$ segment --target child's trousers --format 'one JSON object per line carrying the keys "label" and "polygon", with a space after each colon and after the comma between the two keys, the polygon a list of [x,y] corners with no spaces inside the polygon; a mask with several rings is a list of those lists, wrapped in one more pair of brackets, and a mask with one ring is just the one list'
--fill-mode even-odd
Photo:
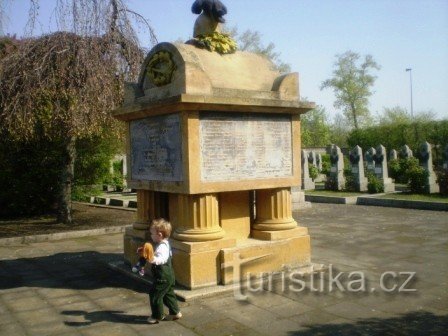
{"label": "child's trousers", "polygon": [[177,300],[174,291],[175,280],[173,270],[170,264],[168,265],[153,265],[154,283],[149,293],[149,297],[152,314],[152,318],[160,320],[164,317],[163,309],[164,304],[168,307],[170,315],[176,315],[179,311]]}

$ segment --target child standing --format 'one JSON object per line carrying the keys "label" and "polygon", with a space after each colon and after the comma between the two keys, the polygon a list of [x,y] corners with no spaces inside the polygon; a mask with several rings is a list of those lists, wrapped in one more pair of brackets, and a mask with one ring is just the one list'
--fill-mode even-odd
{"label": "child standing", "polygon": [[150,229],[151,238],[156,245],[153,258],[150,262],[152,263],[152,271],[154,278],[154,283],[149,293],[149,297],[152,314],[148,321],[151,324],[155,324],[164,319],[163,307],[164,303],[168,307],[170,318],[174,320],[181,318],[182,314],[179,309],[176,297],[174,293],[175,278],[171,260],[172,256],[170,245],[168,241],[172,229],[170,223],[164,219],[153,219]]}

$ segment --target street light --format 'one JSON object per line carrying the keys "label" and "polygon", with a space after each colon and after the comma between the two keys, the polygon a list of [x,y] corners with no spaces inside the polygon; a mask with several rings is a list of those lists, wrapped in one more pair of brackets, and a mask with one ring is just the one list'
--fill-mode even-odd
{"label": "street light", "polygon": [[406,68],[406,72],[409,72],[410,76],[410,89],[411,105],[411,117],[413,120],[413,98],[412,81],[412,68]]}

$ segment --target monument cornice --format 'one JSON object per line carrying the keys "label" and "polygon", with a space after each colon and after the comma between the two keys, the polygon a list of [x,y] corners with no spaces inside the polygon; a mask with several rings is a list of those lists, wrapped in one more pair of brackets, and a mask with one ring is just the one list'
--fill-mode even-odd
{"label": "monument cornice", "polygon": [[131,104],[120,107],[112,112],[115,118],[124,121],[128,121],[154,115],[167,114],[182,111],[216,111],[232,113],[234,112],[263,113],[303,114],[315,108],[315,103],[258,98],[222,97],[200,95],[182,94],[177,96],[155,101],[149,101],[145,99],[138,100]]}

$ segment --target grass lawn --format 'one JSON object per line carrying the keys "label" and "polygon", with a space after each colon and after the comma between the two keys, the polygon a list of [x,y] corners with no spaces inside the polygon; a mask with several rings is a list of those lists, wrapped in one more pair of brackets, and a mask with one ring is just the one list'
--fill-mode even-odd
{"label": "grass lawn", "polygon": [[424,195],[420,194],[402,193],[398,193],[394,194],[390,194],[379,196],[377,197],[381,198],[396,199],[419,201],[440,202],[448,203],[448,196],[443,196],[439,194],[430,194]]}
{"label": "grass lawn", "polygon": [[343,197],[359,196],[363,196],[368,195],[367,193],[355,192],[336,191],[324,190],[305,190],[305,194],[308,195],[324,196]]}

